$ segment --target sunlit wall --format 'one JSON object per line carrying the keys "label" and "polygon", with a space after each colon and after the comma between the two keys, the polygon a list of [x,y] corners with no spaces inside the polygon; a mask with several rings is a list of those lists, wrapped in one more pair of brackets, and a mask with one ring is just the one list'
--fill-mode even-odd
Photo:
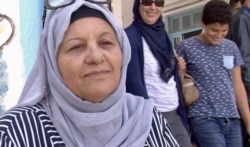
{"label": "sunlit wall", "polygon": [[43,0],[10,0],[6,1],[0,1],[0,13],[9,16],[13,20],[15,27],[15,32],[13,37],[9,44],[5,45],[3,49],[0,52],[0,115],[8,109],[15,105],[21,93],[22,88],[35,60],[38,46],[40,33],[42,26],[41,22],[43,9]]}

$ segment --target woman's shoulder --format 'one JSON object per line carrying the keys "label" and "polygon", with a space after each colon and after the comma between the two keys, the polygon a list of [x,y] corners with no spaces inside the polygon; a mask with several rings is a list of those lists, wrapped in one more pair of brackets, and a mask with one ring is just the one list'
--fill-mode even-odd
{"label": "woman's shoulder", "polygon": [[126,33],[134,33],[138,31],[135,25],[134,24],[130,24],[129,26],[124,29]]}
{"label": "woman's shoulder", "polygon": [[34,118],[33,119],[38,117],[42,115],[44,116],[48,116],[45,110],[42,105],[38,103],[38,104],[30,106],[21,107],[17,107],[12,109],[8,111],[4,114],[2,115],[0,119],[0,123],[2,123],[4,121],[11,120],[7,122],[11,122],[10,121],[12,122],[19,121],[21,120],[17,118],[22,118],[22,120],[30,118]]}
{"label": "woman's shoulder", "polygon": [[37,104],[32,106],[18,107],[9,111],[2,116],[1,115],[0,122],[0,146],[8,144],[9,145],[20,146],[24,146],[28,145],[33,146],[39,146],[42,144],[45,146],[51,146],[49,145],[55,146],[57,145],[52,142],[57,142],[57,140],[60,145],[64,144],[62,140],[53,123],[47,114],[45,110],[41,104]]}
{"label": "woman's shoulder", "polygon": [[[18,133],[25,133],[25,131],[29,130],[30,132],[34,132],[40,130],[43,125],[42,121],[51,122],[45,110],[41,104],[36,104],[36,105],[21,107],[17,107],[10,110],[1,116],[0,121],[0,128],[1,136],[4,134],[12,135]],[[38,127],[39,125],[39,129]]]}
{"label": "woman's shoulder", "polygon": [[131,44],[132,43],[142,43],[141,35],[139,31],[134,24],[131,24],[131,25],[124,29],[128,38]]}

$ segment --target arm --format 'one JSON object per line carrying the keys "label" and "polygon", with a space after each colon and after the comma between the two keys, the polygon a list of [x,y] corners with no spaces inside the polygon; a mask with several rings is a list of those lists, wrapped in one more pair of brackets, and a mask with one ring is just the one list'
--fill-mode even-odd
{"label": "arm", "polygon": [[240,66],[235,66],[233,70],[233,85],[235,93],[237,106],[240,113],[242,119],[246,127],[248,134],[250,134],[250,112],[248,104],[246,91],[242,81],[241,73],[241,69]]}

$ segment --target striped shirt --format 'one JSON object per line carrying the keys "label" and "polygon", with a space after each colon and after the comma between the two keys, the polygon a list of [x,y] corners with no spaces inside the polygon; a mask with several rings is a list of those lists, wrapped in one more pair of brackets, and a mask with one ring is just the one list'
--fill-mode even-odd
{"label": "striped shirt", "polygon": [[[45,110],[41,104],[37,104],[32,106],[21,107],[11,111],[2,116],[0,120],[0,146],[3,147],[62,147],[66,146],[60,135]],[[144,147],[178,147],[178,144],[174,138],[166,121],[162,116],[160,112],[154,109],[153,114],[152,124],[151,128],[150,133],[145,143]]]}

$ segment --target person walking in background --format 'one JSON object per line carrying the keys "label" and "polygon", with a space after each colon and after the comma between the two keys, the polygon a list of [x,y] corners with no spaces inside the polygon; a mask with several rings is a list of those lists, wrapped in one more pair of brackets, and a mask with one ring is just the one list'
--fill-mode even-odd
{"label": "person walking in background", "polygon": [[237,14],[233,17],[228,34],[228,38],[235,42],[239,48],[240,51],[244,61],[244,63],[242,66],[242,75],[243,81],[248,95],[248,99],[250,103],[250,0],[245,0],[245,1],[242,6],[242,7]]}
{"label": "person walking in background", "polygon": [[75,0],[77,1],[62,1],[70,3],[57,3],[61,5],[51,7],[53,8],[46,17],[44,29],[41,36],[39,52],[36,62],[26,82],[17,106],[5,113],[0,119],[0,147],[6,147],[96,147],[179,147],[170,130],[166,121],[149,100],[142,97],[129,94],[125,92],[125,87],[127,68],[131,54],[131,48],[127,37],[124,31],[110,11],[103,6],[94,3],[97,1]]}
{"label": "person walking in background", "polygon": [[184,58],[187,64],[187,73],[193,77],[200,92],[200,97],[194,104],[188,107],[188,115],[191,133],[195,142],[198,147],[242,147],[242,140],[240,118],[240,114],[245,124],[248,135],[250,132],[250,116],[249,107],[247,104],[247,96],[245,88],[242,81],[241,72],[241,65],[244,63],[237,46],[234,42],[224,38],[227,34],[231,20],[232,14],[229,6],[225,1],[219,0],[212,0],[205,4],[202,13],[201,22],[202,32],[197,36],[192,37],[182,41],[177,48],[177,53]]}
{"label": "person walking in background", "polygon": [[[191,145],[190,137],[185,127],[187,127],[187,122],[182,99],[180,83],[178,77],[178,68],[175,56],[172,50],[172,45],[167,34],[162,17],[162,9],[164,5],[164,0],[135,0],[134,2],[133,9],[134,19],[131,25],[124,29],[129,39],[132,49],[131,60],[128,66],[126,88],[127,88],[127,92],[150,99],[156,107],[163,115],[167,120],[172,130],[174,136],[181,147],[190,147]],[[180,68],[184,68],[185,64],[183,58],[178,58],[178,63],[180,64]]]}
{"label": "person walking in background", "polygon": [[240,9],[242,4],[242,0],[230,0],[229,3],[229,5],[233,15],[235,15]]}
{"label": "person walking in background", "polygon": [[[227,37],[236,43],[239,49],[243,59],[244,63],[241,67],[242,70],[241,71],[243,82],[245,86],[247,92],[248,98],[248,103],[250,106],[250,0],[244,0],[242,6],[236,15],[235,14],[230,25],[230,28]],[[249,147],[250,145],[249,140],[248,142],[249,136],[245,131],[245,127],[246,126],[242,125],[243,129],[243,133],[244,145],[245,147]]]}

